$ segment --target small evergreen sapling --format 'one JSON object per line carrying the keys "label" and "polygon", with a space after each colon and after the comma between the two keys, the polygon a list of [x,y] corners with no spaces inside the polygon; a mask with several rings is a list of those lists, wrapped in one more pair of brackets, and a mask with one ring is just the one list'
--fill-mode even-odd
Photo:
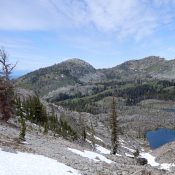
{"label": "small evergreen sapling", "polygon": [[140,153],[138,149],[137,148],[133,154],[136,159],[138,157]]}

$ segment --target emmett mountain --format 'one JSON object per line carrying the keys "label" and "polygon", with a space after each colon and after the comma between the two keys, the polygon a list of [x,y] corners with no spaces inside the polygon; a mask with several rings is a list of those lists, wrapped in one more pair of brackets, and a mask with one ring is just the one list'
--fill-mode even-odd
{"label": "emmett mountain", "polygon": [[121,98],[121,103],[125,103],[127,105],[134,105],[142,100],[151,98],[167,100],[175,100],[175,84],[173,80],[175,79],[175,60],[168,61],[161,57],[151,56],[138,60],[133,60],[125,62],[112,68],[104,69],[96,69],[88,63],[79,59],[71,59],[49,67],[43,68],[27,74],[17,79],[16,85],[23,88],[34,90],[38,95],[46,100],[69,108],[73,110],[90,112],[95,113],[105,112],[109,108],[103,104],[110,96],[115,95]]}

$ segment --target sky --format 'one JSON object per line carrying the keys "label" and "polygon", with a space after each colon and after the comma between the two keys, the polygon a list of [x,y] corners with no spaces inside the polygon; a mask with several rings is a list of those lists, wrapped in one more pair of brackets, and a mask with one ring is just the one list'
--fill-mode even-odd
{"label": "sky", "polygon": [[163,57],[167,59],[175,59],[175,0],[0,0],[0,47],[4,47],[9,56],[9,61],[13,63],[17,62],[16,71],[30,71],[55,64],[71,58],[80,58],[90,63],[96,68],[106,68],[111,67],[132,59],[139,59],[153,55]]}

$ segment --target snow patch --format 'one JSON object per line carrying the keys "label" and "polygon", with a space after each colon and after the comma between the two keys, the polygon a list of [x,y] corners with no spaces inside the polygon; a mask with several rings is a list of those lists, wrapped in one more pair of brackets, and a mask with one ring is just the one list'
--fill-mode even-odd
{"label": "snow patch", "polygon": [[30,144],[26,141],[23,141],[19,143],[28,145]]}
{"label": "snow patch", "polygon": [[[102,139],[96,136],[94,136],[95,139],[100,141],[103,142],[104,142]],[[88,135],[90,136],[91,135],[88,131],[87,134]]]}
{"label": "snow patch", "polygon": [[94,152],[90,151],[85,151],[87,150],[81,151],[76,149],[68,148],[69,151],[70,149],[70,151],[83,157],[85,157],[97,162],[97,161],[101,161],[100,160],[105,162],[109,164],[114,162],[110,160],[105,157],[104,156]]}
{"label": "snow patch", "polygon": [[[111,151],[101,146],[96,144],[96,150],[103,154],[110,154]],[[121,156],[123,155],[117,154],[114,155],[122,157]]]}
{"label": "snow patch", "polygon": [[95,139],[100,141],[102,142],[104,141],[100,138],[96,136],[94,136]]}
{"label": "snow patch", "polygon": [[162,169],[170,171],[172,167],[175,167],[175,164],[162,163],[161,165],[160,163],[160,169]]}
{"label": "snow patch", "polygon": [[45,157],[44,156],[18,152],[17,154],[8,152],[5,152],[0,149],[0,174],[3,175],[49,175],[80,175],[77,170],[74,169],[62,163],[57,162],[56,160]]}
{"label": "snow patch", "polygon": [[95,147],[96,145],[96,150],[103,154],[110,154],[110,150],[107,149],[101,146],[96,144]]}
{"label": "snow patch", "polygon": [[135,150],[124,146],[121,146],[126,149],[127,149],[131,152],[133,152],[131,153],[135,152]]}
{"label": "snow patch", "polygon": [[135,157],[133,155],[126,153],[124,154],[128,157]]}
{"label": "snow patch", "polygon": [[148,164],[152,165],[150,166],[155,166],[161,169],[163,169],[169,171],[170,171],[172,167],[175,167],[175,164],[169,163],[171,164],[167,163],[164,163],[160,164],[155,161],[156,158],[149,153],[142,152],[141,154],[140,152],[141,157],[146,158],[148,160]]}
{"label": "snow patch", "polygon": [[91,144],[91,141],[87,139],[86,140],[87,142]]}
{"label": "snow patch", "polygon": [[125,141],[123,139],[119,139],[119,142],[124,143]]}
{"label": "snow patch", "polygon": [[[95,144],[95,147],[97,151],[103,154],[110,154],[110,150],[107,149],[97,144]],[[87,142],[91,144],[91,141],[87,139],[86,140]]]}
{"label": "snow patch", "polygon": [[142,157],[148,160],[148,164],[150,164],[152,166],[160,166],[158,165],[160,164],[155,161],[155,157],[153,156],[149,153],[142,152],[141,154],[140,152],[141,157]]}

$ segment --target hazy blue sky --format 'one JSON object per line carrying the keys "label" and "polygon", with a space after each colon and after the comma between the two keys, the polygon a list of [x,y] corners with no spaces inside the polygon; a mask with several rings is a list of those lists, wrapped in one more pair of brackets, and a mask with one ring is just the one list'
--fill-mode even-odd
{"label": "hazy blue sky", "polygon": [[111,67],[130,59],[137,59],[152,55],[156,55],[170,59],[175,59],[175,0],[0,0],[0,46],[5,47],[10,56],[12,62],[18,61],[17,70],[32,70],[54,64],[70,58],[80,58],[85,60],[97,68]]}

